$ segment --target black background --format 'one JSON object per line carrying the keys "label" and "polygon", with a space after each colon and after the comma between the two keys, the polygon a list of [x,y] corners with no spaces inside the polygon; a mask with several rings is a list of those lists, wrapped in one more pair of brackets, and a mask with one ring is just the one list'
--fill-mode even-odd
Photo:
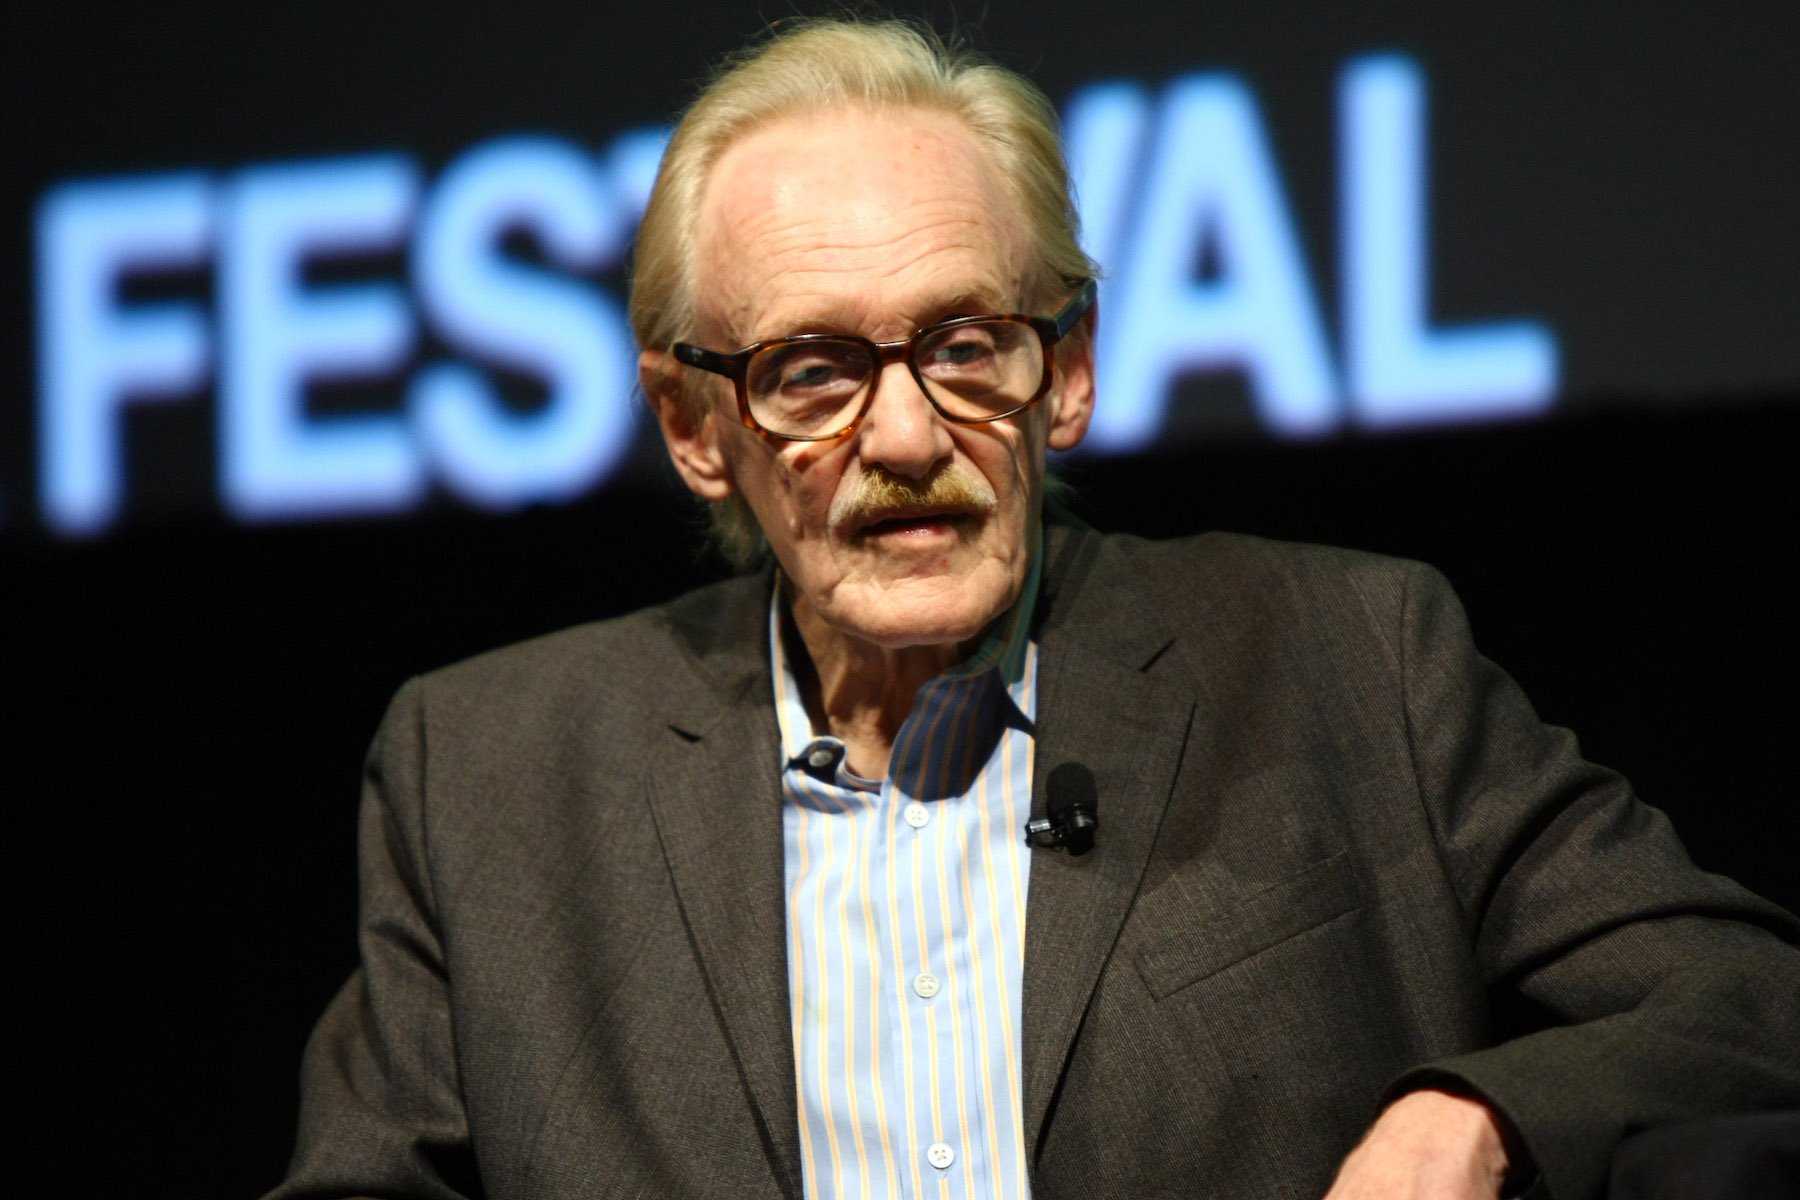
{"label": "black background", "polygon": [[[491,135],[550,130],[601,147],[620,129],[669,119],[709,61],[781,8],[734,5],[467,7],[319,3],[303,7],[71,5],[8,21],[5,352],[17,381],[0,412],[0,587],[4,587],[5,789],[13,822],[13,993],[27,1010],[8,1044],[9,1174],[20,1189],[70,1196],[246,1196],[275,1182],[290,1146],[299,1051],[312,1021],[354,963],[354,821],[359,755],[392,689],[408,675],[502,642],[664,598],[717,570],[693,553],[692,515],[675,484],[644,470],[578,503],[493,518],[442,504],[412,518],[251,528],[229,525],[213,501],[206,397],[161,431],[130,426],[127,521],[98,540],[56,542],[34,520],[29,215],[44,187],[63,178],[403,147],[435,167]],[[1226,4],[964,7],[961,20],[1058,99],[1089,79],[1230,67],[1256,87],[1323,294],[1332,294],[1331,88],[1348,56],[1397,47],[1420,57],[1431,83],[1435,314],[1444,321],[1531,312],[1559,330],[1568,397],[1545,423],[1291,444],[1221,436],[1134,459],[1070,464],[1094,524],[1164,536],[1215,527],[1362,547],[1434,561],[1458,584],[1483,647],[1521,679],[1547,719],[1577,728],[1591,757],[1621,767],[1684,831],[1696,859],[1796,908],[1795,674],[1792,453],[1800,426],[1800,236],[1794,231],[1796,23],[1787,4],[1738,5],[1727,21],[1675,4],[1456,7]]]}

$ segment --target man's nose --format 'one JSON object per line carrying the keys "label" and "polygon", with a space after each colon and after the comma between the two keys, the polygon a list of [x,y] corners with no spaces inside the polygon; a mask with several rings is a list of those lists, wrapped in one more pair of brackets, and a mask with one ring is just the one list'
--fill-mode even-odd
{"label": "man's nose", "polygon": [[886,363],[874,381],[875,397],[859,428],[858,456],[867,464],[879,464],[895,474],[909,479],[922,479],[953,451],[953,442],[945,419],[938,413],[905,362]]}

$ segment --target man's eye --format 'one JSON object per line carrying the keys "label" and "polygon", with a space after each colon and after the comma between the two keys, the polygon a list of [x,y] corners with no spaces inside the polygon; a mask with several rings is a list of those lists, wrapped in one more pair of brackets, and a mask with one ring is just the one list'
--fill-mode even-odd
{"label": "man's eye", "polygon": [[860,386],[863,373],[861,366],[848,355],[829,347],[803,346],[771,351],[753,363],[750,384],[753,393],[765,396],[793,396],[825,391],[836,391]]}
{"label": "man's eye", "polygon": [[922,366],[928,371],[938,368],[963,368],[982,365],[997,352],[993,337],[983,329],[975,328],[957,331],[930,345]]}
{"label": "man's eye", "polygon": [[785,367],[779,385],[785,390],[827,387],[843,379],[845,372],[843,364],[827,361],[817,361]]}
{"label": "man's eye", "polygon": [[991,347],[968,341],[964,341],[938,347],[933,354],[934,361],[949,363],[969,363],[991,351]]}

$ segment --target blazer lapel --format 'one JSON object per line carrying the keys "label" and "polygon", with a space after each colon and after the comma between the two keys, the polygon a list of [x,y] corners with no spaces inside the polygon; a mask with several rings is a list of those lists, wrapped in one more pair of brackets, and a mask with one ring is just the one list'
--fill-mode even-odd
{"label": "blazer lapel", "polygon": [[[1158,683],[1145,672],[1172,639],[1166,629],[1144,619],[1145,606],[1117,593],[1118,586],[1083,587],[1099,539],[1070,535],[1051,543],[1039,635],[1038,740],[1033,770],[1033,815],[1045,812],[1044,784],[1057,765],[1078,762],[1093,772],[1097,786],[1099,831],[1093,851],[1080,857],[1049,851],[1033,852],[1028,903],[1023,1005],[1023,1081],[1026,1142],[1034,1159],[1049,1106],[1088,1002],[1139,888],[1181,760],[1192,715],[1192,697]],[[1124,571],[1101,575],[1109,582],[1124,577]]]}
{"label": "blazer lapel", "polygon": [[688,640],[696,645],[699,682],[669,679],[672,718],[663,750],[647,773],[646,792],[678,898],[719,1017],[753,1106],[765,1147],[784,1192],[799,1197],[801,1182],[792,1034],[788,992],[779,749],[766,657],[759,639],[767,614],[767,580],[755,596],[740,595],[698,615]]}

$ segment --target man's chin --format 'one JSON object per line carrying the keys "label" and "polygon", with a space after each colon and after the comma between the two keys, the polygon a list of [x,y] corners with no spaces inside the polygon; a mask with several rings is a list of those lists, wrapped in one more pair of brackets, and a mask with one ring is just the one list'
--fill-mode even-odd
{"label": "man's chin", "polygon": [[957,645],[978,637],[1012,602],[1003,585],[958,574],[916,574],[887,580],[839,606],[833,625],[863,640],[890,649],[929,645]]}

